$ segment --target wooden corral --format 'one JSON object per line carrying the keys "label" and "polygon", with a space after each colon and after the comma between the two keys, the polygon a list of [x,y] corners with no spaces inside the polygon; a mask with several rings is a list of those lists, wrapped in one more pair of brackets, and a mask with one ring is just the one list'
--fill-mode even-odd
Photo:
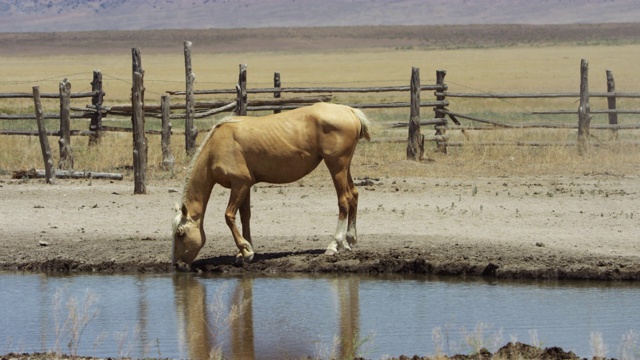
{"label": "wooden corral", "polygon": [[[36,106],[36,114],[0,115],[1,120],[38,120],[38,130],[0,130],[0,135],[39,135],[42,142],[47,142],[47,136],[59,136],[60,152],[59,168],[72,171],[74,165],[71,136],[90,136],[89,145],[99,145],[102,132],[110,131],[125,131],[133,133],[133,159],[135,178],[135,193],[146,194],[145,182],[147,147],[146,134],[159,134],[162,138],[162,167],[167,170],[173,169],[174,160],[170,148],[171,134],[179,133],[184,134],[186,154],[194,154],[198,132],[192,120],[210,117],[223,112],[234,112],[240,116],[250,112],[283,111],[322,101],[331,101],[334,94],[350,94],[356,98],[361,94],[390,92],[409,93],[407,102],[356,102],[345,104],[356,108],[373,109],[409,108],[408,121],[394,124],[394,128],[408,126],[408,136],[403,139],[377,139],[377,141],[407,141],[407,158],[417,160],[424,156],[424,141],[436,141],[436,151],[446,154],[448,146],[462,146],[466,143],[449,141],[449,132],[456,130],[519,129],[528,128],[574,128],[578,130],[578,153],[584,153],[589,149],[589,129],[609,129],[615,142],[619,130],[640,129],[640,124],[619,124],[617,114],[640,114],[640,110],[616,109],[616,98],[640,98],[640,93],[616,92],[612,70],[607,71],[607,92],[590,92],[588,85],[588,61],[581,60],[580,92],[570,93],[471,93],[449,92],[445,80],[446,70],[437,70],[435,84],[421,84],[419,69],[413,67],[409,85],[377,87],[281,87],[281,73],[274,73],[274,86],[269,88],[248,88],[247,83],[247,64],[240,64],[237,84],[227,89],[194,90],[195,77],[191,63],[191,42],[184,41],[185,70],[185,90],[170,90],[161,96],[159,104],[146,104],[144,93],[144,73],[139,49],[132,49],[133,63],[131,105],[105,105],[102,74],[94,70],[91,93],[71,93],[71,84],[65,79],[60,83],[58,94],[39,93],[35,86],[32,93],[0,93],[0,99],[21,98],[33,98]],[[535,99],[572,98],[580,100],[576,110],[535,111],[530,114],[547,116],[577,114],[578,121],[574,124],[548,122],[517,124],[465,114],[455,110],[455,98],[488,99],[511,99],[526,98]],[[44,114],[37,104],[40,98],[60,98],[60,112]],[[103,125],[102,120],[107,116],[131,117],[132,127],[112,127]],[[53,181],[56,174],[50,154],[42,145],[47,181]],[[493,141],[481,145],[529,145],[538,146],[551,145],[551,142],[511,142]],[[89,130],[70,129],[70,119],[90,119]],[[589,98],[602,97],[607,99],[608,109],[590,109]],[[145,129],[145,118],[162,119],[162,131]],[[590,125],[591,114],[608,114],[609,124]],[[44,129],[43,119],[60,119],[60,128],[54,131]],[[92,98],[85,108],[76,108],[69,105],[72,98]],[[228,100],[198,101],[197,97],[203,95],[236,96]],[[184,131],[172,130],[171,119],[185,119]],[[422,135],[421,126],[432,126],[436,133],[430,136]],[[433,91],[433,100],[421,100],[422,90]],[[271,94],[273,99],[252,99],[255,94]],[[421,108],[432,108],[433,116],[421,116]],[[184,103],[171,102],[173,97],[184,99]],[[479,124],[461,124],[460,119]],[[285,98],[282,94],[294,94]]]}

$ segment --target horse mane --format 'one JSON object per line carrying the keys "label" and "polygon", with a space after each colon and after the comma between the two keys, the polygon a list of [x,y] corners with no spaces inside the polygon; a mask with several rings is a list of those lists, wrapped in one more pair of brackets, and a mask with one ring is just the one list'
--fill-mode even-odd
{"label": "horse mane", "polygon": [[218,121],[211,129],[207,134],[205,138],[195,152],[186,171],[185,179],[183,187],[183,193],[182,203],[184,203],[185,199],[186,190],[191,178],[194,167],[197,160],[201,154],[202,150],[212,137],[216,129],[222,125],[228,123],[237,122],[241,121],[241,120],[232,115],[230,115]]}

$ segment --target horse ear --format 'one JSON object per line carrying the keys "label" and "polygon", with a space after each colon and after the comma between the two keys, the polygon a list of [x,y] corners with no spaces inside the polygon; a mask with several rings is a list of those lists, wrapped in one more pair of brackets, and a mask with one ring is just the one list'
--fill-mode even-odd
{"label": "horse ear", "polygon": [[181,211],[184,217],[185,216],[186,218],[187,214],[187,209],[185,204],[183,202],[181,209]]}

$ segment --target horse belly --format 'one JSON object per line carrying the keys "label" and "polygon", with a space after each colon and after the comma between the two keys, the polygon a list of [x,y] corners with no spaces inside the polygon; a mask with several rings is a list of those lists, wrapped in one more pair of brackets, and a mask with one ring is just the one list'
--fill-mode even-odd
{"label": "horse belly", "polygon": [[317,141],[317,125],[312,118],[297,115],[292,118],[288,116],[296,112],[289,112],[275,115],[271,119],[243,118],[242,122],[234,124],[235,129],[233,136],[237,148],[241,153],[248,170],[256,182],[283,183],[293,182],[300,179],[314,170],[322,159]]}
{"label": "horse belly", "polygon": [[249,167],[253,169],[252,172],[256,182],[281,183],[287,183],[296,181],[302,178],[314,170],[322,160],[320,156],[312,154],[306,151],[299,150],[289,154],[274,154],[267,156],[264,154],[256,158],[256,161]]}

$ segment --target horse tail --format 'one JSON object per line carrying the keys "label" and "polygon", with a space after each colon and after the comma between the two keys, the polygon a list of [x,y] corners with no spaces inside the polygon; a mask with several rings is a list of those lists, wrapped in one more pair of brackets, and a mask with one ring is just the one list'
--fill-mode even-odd
{"label": "horse tail", "polygon": [[361,125],[361,131],[360,129],[359,139],[363,139],[370,140],[371,138],[369,130],[370,126],[370,122],[364,113],[359,109],[352,108],[352,111],[354,114],[358,119]]}

